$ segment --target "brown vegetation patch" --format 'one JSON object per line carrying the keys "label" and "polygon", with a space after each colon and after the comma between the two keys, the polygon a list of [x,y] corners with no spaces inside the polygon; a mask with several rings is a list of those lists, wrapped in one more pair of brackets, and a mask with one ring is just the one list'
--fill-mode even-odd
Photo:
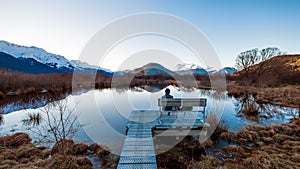
{"label": "brown vegetation patch", "polygon": [[[251,169],[262,168],[298,168],[295,166],[300,166],[300,141],[299,130],[300,126],[295,124],[300,124],[300,118],[297,119],[292,119],[289,123],[278,125],[271,125],[264,127],[248,125],[242,129],[236,134],[236,138],[235,142],[243,145],[231,145],[224,148],[215,152],[223,153],[223,157],[224,162],[217,167],[226,168],[230,167],[239,168],[247,168]],[[232,141],[231,133],[222,133],[223,138],[227,140]]]}
{"label": "brown vegetation patch", "polygon": [[97,144],[97,143],[93,143],[89,145],[88,148],[90,150],[94,152],[96,152],[100,149],[101,149],[100,145]]}
{"label": "brown vegetation patch", "polygon": [[230,142],[234,141],[234,139],[235,141],[237,136],[236,133],[230,132],[229,132],[223,132],[220,136],[221,138]]}
{"label": "brown vegetation patch", "polygon": [[[284,85],[299,85],[300,83],[300,79],[298,78],[300,75],[299,63],[300,55],[280,55],[267,60],[258,64],[251,66],[247,71],[243,70],[236,73],[235,76],[227,76],[228,80],[231,80],[236,81],[240,84],[244,85],[245,83],[248,84],[265,87],[271,86],[276,87]],[[249,79],[250,77],[251,81],[249,83]]]}
{"label": "brown vegetation patch", "polygon": [[[245,86],[241,86],[229,85],[227,86],[228,94],[229,96],[233,96],[236,98],[244,97],[247,93],[249,96],[249,94],[253,95],[255,102],[259,104],[270,104],[288,107],[300,108],[300,85],[290,85],[279,87],[263,87]],[[253,112],[255,113],[255,108]]]}
{"label": "brown vegetation patch", "polygon": [[73,147],[74,151],[74,154],[78,155],[87,153],[88,148],[89,146],[85,144],[81,143],[77,144],[76,143]]}
{"label": "brown vegetation patch", "polygon": [[[187,168],[191,165],[193,164],[192,160],[199,161],[201,160],[201,155],[205,154],[205,150],[203,146],[201,145],[200,145],[199,141],[195,140],[191,137],[187,136],[178,144],[176,146],[165,152],[164,151],[167,149],[169,149],[168,145],[162,144],[160,144],[158,140],[155,144],[156,149],[156,153],[158,153],[157,157],[157,163],[159,168]],[[165,153],[160,154],[159,155],[160,151]]]}
{"label": "brown vegetation patch", "polygon": [[0,100],[4,99],[6,96],[1,90],[0,93]]}
{"label": "brown vegetation patch", "polygon": [[79,158],[77,158],[73,156],[67,155],[69,156],[64,156],[60,154],[55,154],[48,162],[47,166],[46,166],[47,168],[56,169],[91,169],[93,168],[91,162],[87,159],[83,157]]}
{"label": "brown vegetation patch", "polygon": [[17,133],[11,136],[8,136],[0,137],[0,145],[4,145],[6,147],[17,147],[24,144],[29,144],[31,140],[31,139],[28,134],[22,133]]}
{"label": "brown vegetation patch", "polygon": [[1,112],[0,113],[0,126],[3,122],[4,118]]}
{"label": "brown vegetation patch", "polygon": [[0,168],[29,168],[40,168],[45,164],[44,160],[49,157],[50,153],[46,150],[42,150],[36,147],[30,143],[30,139],[27,134],[23,133],[17,133],[11,136],[6,136],[0,137],[1,143],[4,147],[0,149]]}
{"label": "brown vegetation patch", "polygon": [[73,149],[75,144],[73,140],[58,140],[60,141],[56,142],[51,151],[51,155],[58,154],[67,154],[69,155],[74,154],[74,149]]}
{"label": "brown vegetation patch", "polygon": [[[46,147],[37,147],[30,143],[30,139],[27,134],[23,133],[18,133],[11,136],[4,136],[0,137],[0,169],[30,169],[34,168],[39,169],[49,168],[54,169],[68,169],[72,168],[83,169],[89,169],[93,168],[91,161],[85,157],[78,157],[75,155],[88,155],[97,156],[96,152],[98,152],[100,159],[102,168],[115,168],[117,163],[118,158],[110,153],[107,149],[102,147],[97,144],[93,144],[89,146],[81,143],[76,144],[71,140],[66,140],[58,142],[60,143],[64,143],[66,151],[62,152],[57,143],[50,152]],[[92,149],[95,153],[88,152],[87,149]],[[25,139],[19,139],[21,138],[27,138]]]}
{"label": "brown vegetation patch", "polygon": [[223,132],[227,132],[228,130],[228,126],[225,124],[223,120],[219,119],[218,118],[215,113],[209,113],[207,117],[207,120],[206,120],[210,125],[210,127],[208,129],[208,133],[212,133],[212,136],[211,136],[213,140],[217,139]]}

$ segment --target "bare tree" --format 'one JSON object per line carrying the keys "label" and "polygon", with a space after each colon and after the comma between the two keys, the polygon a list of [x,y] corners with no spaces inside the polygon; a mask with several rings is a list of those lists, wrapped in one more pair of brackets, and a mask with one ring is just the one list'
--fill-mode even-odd
{"label": "bare tree", "polygon": [[[270,47],[260,50],[256,48],[251,50],[248,50],[239,54],[236,59],[236,66],[238,69],[239,70],[244,70],[247,77],[249,81],[249,83],[255,83],[257,79],[258,79],[262,72],[262,69],[264,65],[265,61],[275,56],[277,56],[282,54],[285,52],[282,52],[279,48],[273,47]],[[258,63],[261,63],[257,68],[256,72],[251,75],[250,74],[250,67]]]}
{"label": "bare tree", "polygon": [[283,52],[278,48],[276,47],[269,47],[261,50],[260,51],[260,61],[262,61],[262,62],[267,60],[275,56],[277,56],[285,53]]}
{"label": "bare tree", "polygon": [[41,113],[32,114],[28,114],[27,117],[23,121],[23,125],[31,125],[34,127],[29,129],[38,136],[42,136],[42,138],[52,141],[54,141],[65,155],[65,144],[64,140],[71,139],[78,130],[80,126],[79,126],[77,117],[75,114],[75,110],[76,106],[71,108],[69,107],[67,99],[63,99],[65,100],[55,101],[50,103],[46,106],[40,109]]}
{"label": "bare tree", "polygon": [[236,66],[238,69],[239,70],[244,70],[246,75],[250,82],[251,82],[251,78],[249,73],[250,71],[250,67],[257,63],[259,60],[259,51],[256,47],[255,49],[244,51],[246,52],[242,52],[237,56],[236,61]]}
{"label": "bare tree", "polygon": [[278,48],[276,47],[269,47],[264,49],[263,49],[259,51],[260,55],[259,60],[260,63],[256,71],[255,76],[253,79],[253,82],[257,82],[256,81],[262,73],[263,70],[262,69],[265,64],[265,61],[272,58],[272,57],[277,56],[285,53],[283,52]]}
{"label": "bare tree", "polygon": [[259,51],[256,47],[256,49],[248,50],[244,52],[242,52],[237,56],[236,61],[236,67],[240,70],[246,69],[246,70],[251,66],[255,64],[259,59]]}

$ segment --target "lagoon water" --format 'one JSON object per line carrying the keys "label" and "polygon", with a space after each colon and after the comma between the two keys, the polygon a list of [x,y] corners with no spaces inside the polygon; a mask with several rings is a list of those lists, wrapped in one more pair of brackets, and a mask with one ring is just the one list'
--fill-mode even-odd
{"label": "lagoon water", "polygon": [[[127,120],[132,110],[159,109],[157,99],[163,95],[165,89],[160,89],[150,88],[151,92],[140,88],[136,88],[132,89],[112,89],[92,90],[87,92],[74,95],[71,95],[64,99],[67,103],[69,110],[75,109],[74,113],[78,118],[79,131],[76,134],[73,139],[79,142],[83,142],[90,143],[95,142],[109,146],[111,148],[119,149],[123,142],[125,134]],[[249,124],[267,125],[273,123],[279,124],[287,121],[295,115],[298,111],[297,109],[280,107],[269,105],[259,105],[258,107],[263,114],[268,114],[271,118],[259,118],[258,121],[252,121],[240,115],[240,108],[248,104],[241,101],[246,99],[236,99],[227,96],[226,92],[218,92],[206,90],[195,89],[191,90],[170,86],[167,87],[171,90],[171,94],[176,98],[207,98],[207,102],[206,113],[213,113],[222,119],[226,125],[228,125],[230,131],[236,132],[241,128]],[[27,113],[40,112],[45,107],[41,107],[34,109],[25,109],[9,113],[4,115],[4,122],[0,127],[1,135],[10,134],[17,132],[24,132],[29,133],[34,140],[38,142],[39,138],[32,132],[35,127],[23,125],[22,121],[26,116]],[[250,97],[249,102],[253,102]]]}

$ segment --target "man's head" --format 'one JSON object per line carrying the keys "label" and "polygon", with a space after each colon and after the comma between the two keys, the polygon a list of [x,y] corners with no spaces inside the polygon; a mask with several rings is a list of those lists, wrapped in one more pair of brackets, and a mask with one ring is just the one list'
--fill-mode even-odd
{"label": "man's head", "polygon": [[165,91],[166,94],[170,94],[170,89],[167,88]]}

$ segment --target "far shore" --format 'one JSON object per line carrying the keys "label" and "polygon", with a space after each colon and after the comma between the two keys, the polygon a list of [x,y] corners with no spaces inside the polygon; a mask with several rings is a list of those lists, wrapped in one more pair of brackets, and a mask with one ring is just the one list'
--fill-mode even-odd
{"label": "far shore", "polygon": [[[169,80],[162,83],[159,81],[139,80],[138,82],[132,81],[130,86],[123,85],[119,84],[120,85],[111,86],[110,82],[106,78],[106,81],[95,83],[97,84],[82,84],[72,88],[71,84],[69,85],[57,86],[44,88],[29,86],[31,87],[23,87],[15,89],[11,89],[3,91],[0,91],[0,106],[19,101],[24,102],[26,105],[26,100],[39,99],[53,100],[57,100],[65,97],[70,94],[75,93],[97,89],[113,88],[128,89],[136,87],[140,87],[149,90],[149,86],[153,87],[151,88],[161,89],[169,85],[180,86],[173,80]],[[286,85],[270,87],[261,87],[253,85],[241,85],[235,81],[227,81],[225,93],[226,91],[229,97],[230,96],[237,98],[244,97],[250,95],[252,95],[258,104],[269,104],[287,107],[296,108],[300,108],[300,85]],[[202,85],[203,82],[198,82],[198,86],[195,88],[206,90],[211,90],[210,84]],[[191,88],[191,86],[183,86],[181,87]]]}

